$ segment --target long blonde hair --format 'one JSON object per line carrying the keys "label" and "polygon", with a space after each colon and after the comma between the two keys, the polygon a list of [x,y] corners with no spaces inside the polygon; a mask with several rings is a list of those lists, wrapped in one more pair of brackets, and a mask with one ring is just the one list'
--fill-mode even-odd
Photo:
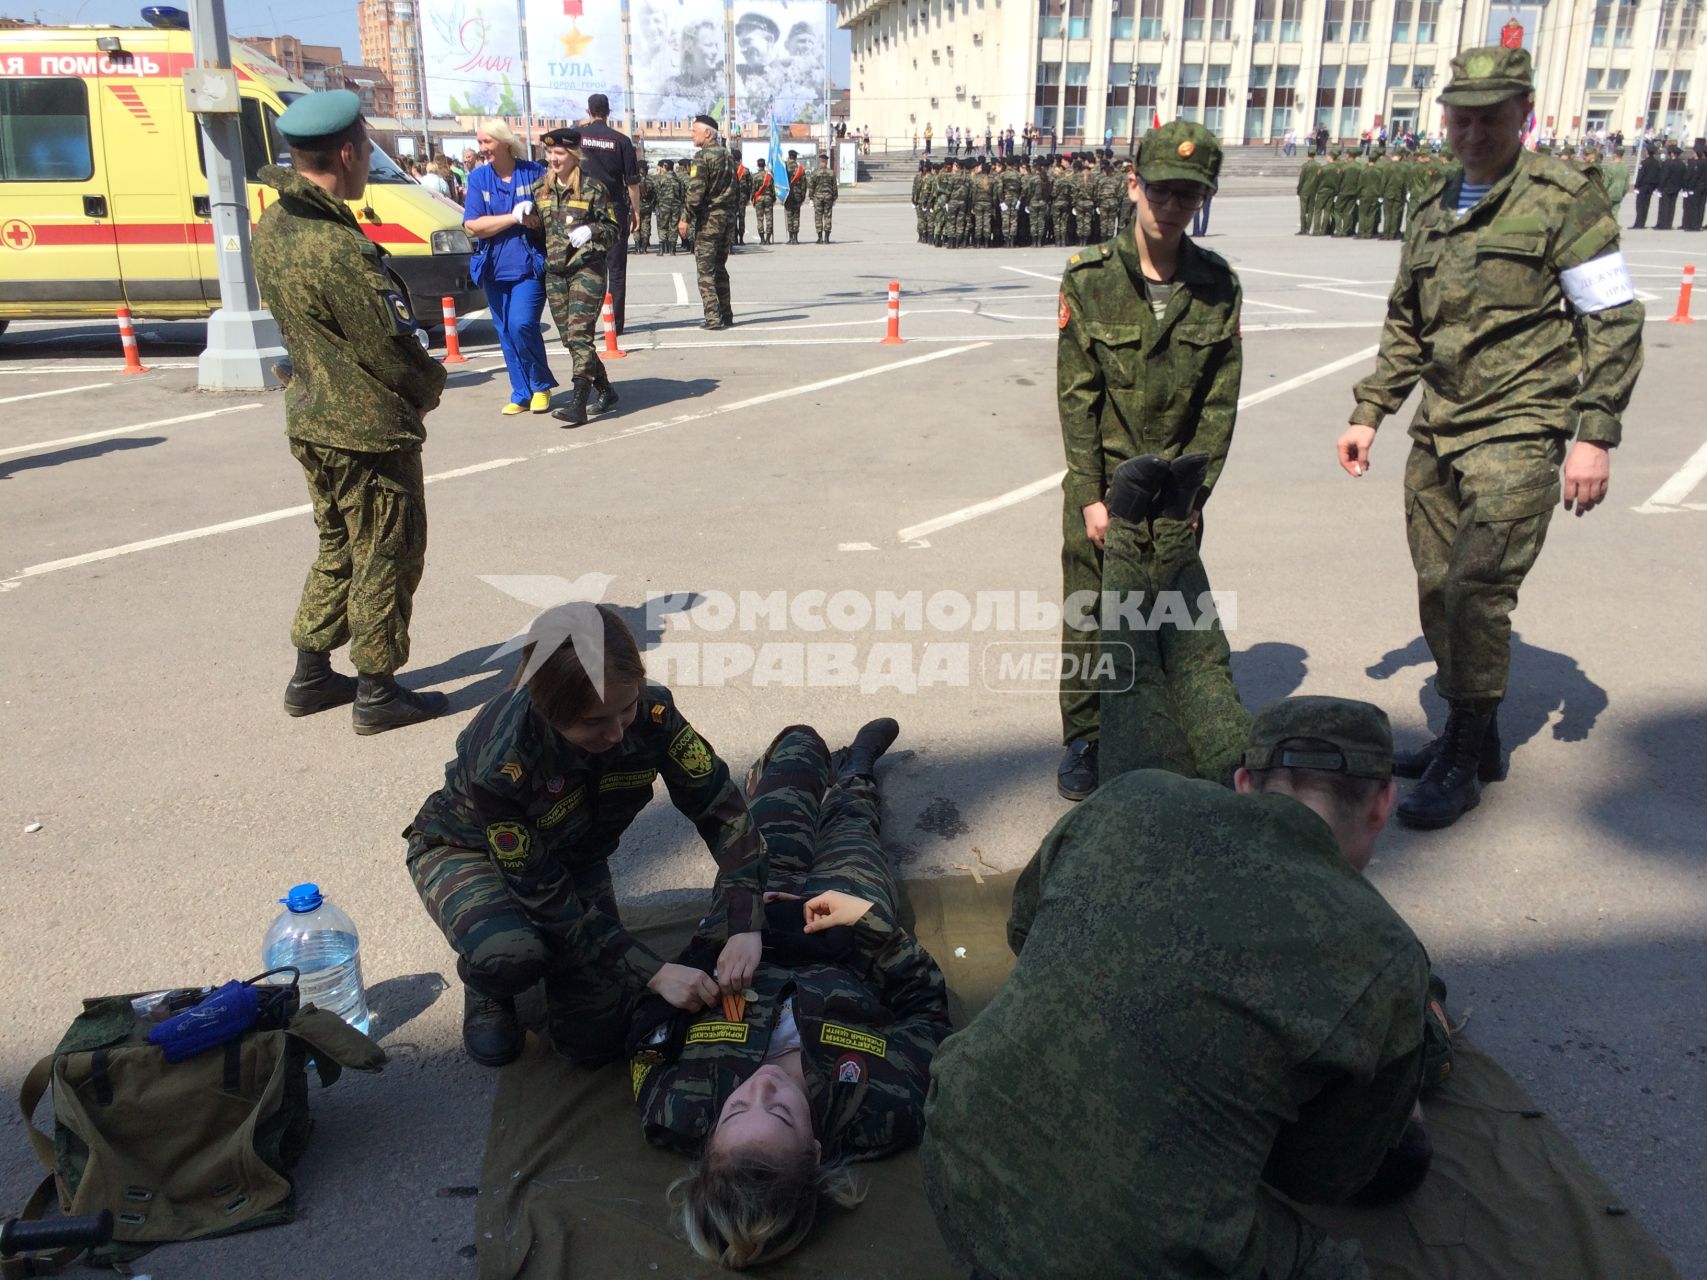
{"label": "long blonde hair", "polygon": [[524,158],[524,147],[508,124],[504,120],[497,118],[485,118],[478,122],[476,128],[477,133],[485,133],[494,141],[508,148],[513,158],[518,159]]}
{"label": "long blonde hair", "polygon": [[816,1145],[804,1148],[797,1156],[780,1161],[756,1151],[738,1151],[721,1158],[710,1153],[668,1188],[667,1197],[678,1233],[698,1256],[730,1270],[741,1270],[780,1258],[797,1248],[811,1232],[822,1201],[850,1210],[865,1198],[866,1189],[844,1162],[819,1163]]}

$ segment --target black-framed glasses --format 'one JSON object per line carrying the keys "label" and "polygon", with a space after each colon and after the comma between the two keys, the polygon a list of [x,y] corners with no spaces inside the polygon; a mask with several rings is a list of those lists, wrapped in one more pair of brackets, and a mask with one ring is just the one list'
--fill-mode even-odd
{"label": "black-framed glasses", "polygon": [[1142,183],[1143,190],[1148,201],[1153,205],[1170,204],[1185,211],[1194,211],[1202,207],[1208,197],[1208,193],[1202,188],[1194,185],[1181,187]]}

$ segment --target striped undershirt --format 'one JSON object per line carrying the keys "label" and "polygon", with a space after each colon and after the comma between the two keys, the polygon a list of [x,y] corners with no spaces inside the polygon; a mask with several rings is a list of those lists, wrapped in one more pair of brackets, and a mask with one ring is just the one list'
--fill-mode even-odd
{"label": "striped undershirt", "polygon": [[1493,183],[1473,184],[1467,181],[1461,181],[1457,203],[1457,213],[1463,214],[1475,206],[1491,189]]}

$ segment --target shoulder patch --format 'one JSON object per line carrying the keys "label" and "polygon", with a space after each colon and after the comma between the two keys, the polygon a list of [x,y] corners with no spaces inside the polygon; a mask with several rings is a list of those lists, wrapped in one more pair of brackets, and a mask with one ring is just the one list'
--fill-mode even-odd
{"label": "shoulder patch", "polygon": [[710,749],[691,726],[684,726],[668,747],[668,756],[691,778],[698,779],[706,777],[713,771],[714,763]]}
{"label": "shoulder patch", "polygon": [[1058,292],[1058,329],[1065,329],[1071,321],[1071,313],[1064,292]]}
{"label": "shoulder patch", "polygon": [[835,1064],[834,1077],[836,1083],[849,1084],[860,1084],[864,1078],[865,1070],[863,1060],[859,1054],[849,1053],[841,1056]]}
{"label": "shoulder patch", "polygon": [[506,868],[519,866],[526,861],[531,851],[531,837],[526,827],[516,822],[502,822],[489,825],[486,830],[489,847],[501,866]]}
{"label": "shoulder patch", "polygon": [[403,335],[413,335],[417,327],[414,315],[406,298],[396,291],[386,291],[381,295],[392,317],[396,333]]}
{"label": "shoulder patch", "polygon": [[647,1077],[653,1069],[654,1063],[635,1060],[631,1062],[631,1085],[633,1098],[637,1101],[640,1095],[643,1084]]}

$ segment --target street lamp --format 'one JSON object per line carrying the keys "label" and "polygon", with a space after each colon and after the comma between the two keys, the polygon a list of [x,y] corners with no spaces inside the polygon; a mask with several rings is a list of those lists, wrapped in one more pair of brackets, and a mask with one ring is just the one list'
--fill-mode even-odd
{"label": "street lamp", "polygon": [[1139,80],[1138,64],[1135,57],[1130,65],[1128,106],[1129,112],[1129,157],[1135,160],[1137,151],[1136,138],[1137,111],[1136,92]]}

